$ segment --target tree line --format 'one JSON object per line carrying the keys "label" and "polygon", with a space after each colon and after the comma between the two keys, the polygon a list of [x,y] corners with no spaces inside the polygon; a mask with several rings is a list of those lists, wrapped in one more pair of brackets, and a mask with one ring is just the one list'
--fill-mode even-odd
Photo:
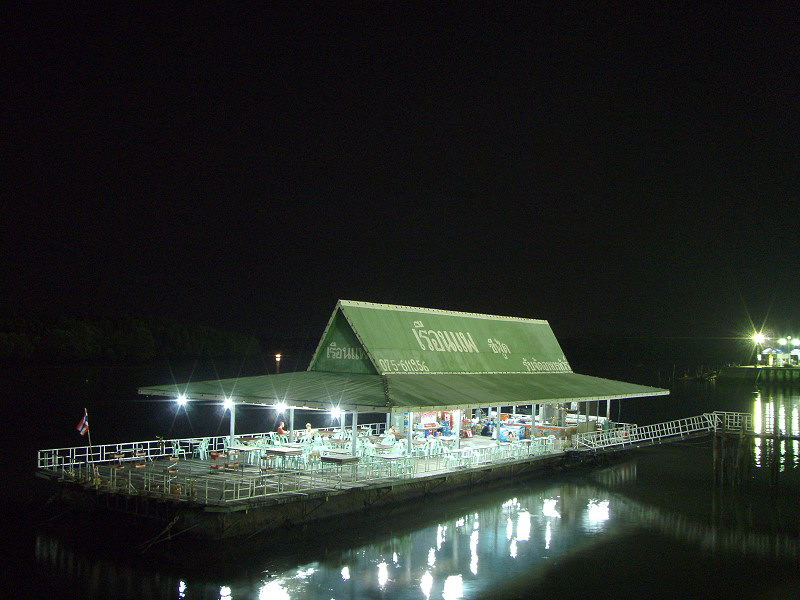
{"label": "tree line", "polygon": [[261,344],[254,336],[202,325],[192,325],[160,319],[130,316],[115,318],[89,319],[73,317],[62,317],[51,320],[25,317],[8,317],[0,319],[0,361],[83,362],[115,362],[146,363],[162,357],[173,358],[226,358],[241,357],[261,353]]}

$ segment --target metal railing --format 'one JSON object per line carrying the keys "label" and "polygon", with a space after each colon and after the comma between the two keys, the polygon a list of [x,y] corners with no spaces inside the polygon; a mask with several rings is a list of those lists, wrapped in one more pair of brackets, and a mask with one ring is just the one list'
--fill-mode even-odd
{"label": "metal railing", "polygon": [[751,433],[755,433],[753,416],[749,413],[733,412],[716,411],[712,413],[706,413],[704,416],[708,418],[714,431],[722,430],[736,433],[740,432]]}
{"label": "metal railing", "polygon": [[[56,469],[90,463],[98,463],[127,461],[149,461],[166,456],[183,455],[192,456],[197,454],[202,444],[208,452],[226,450],[230,435],[219,436],[161,439],[98,445],[38,450],[37,455],[37,469]],[[274,432],[261,432],[257,433],[238,434],[236,438],[249,438],[262,439],[268,443],[272,443]],[[366,429],[369,435],[376,435],[385,428],[385,422],[359,425],[362,430]],[[334,432],[343,431],[338,428],[325,428],[321,430]],[[295,430],[294,435],[298,438],[303,434],[303,430]],[[349,436],[351,431],[345,428],[342,435]]]}
{"label": "metal railing", "polygon": [[[442,447],[436,453],[417,453],[392,457],[366,454],[364,444],[358,461],[350,464],[328,464],[310,452],[269,461],[272,467],[265,469],[260,468],[267,462],[261,459],[255,464],[245,464],[226,470],[226,475],[205,472],[199,473],[183,466],[181,461],[171,459],[170,445],[173,441],[191,446],[207,438],[210,450],[222,450],[227,437],[217,437],[124,443],[91,448],[73,448],[39,451],[39,468],[49,471],[63,481],[72,481],[94,489],[132,495],[149,496],[210,504],[223,504],[279,496],[308,494],[321,491],[369,485],[379,481],[393,481],[451,471],[478,468],[496,464],[527,460],[562,452],[559,440],[542,438],[514,443],[457,449]],[[135,457],[138,467],[123,468],[119,452],[139,448],[144,454]],[[257,437],[256,433],[245,437]]]}
{"label": "metal railing", "polygon": [[604,431],[577,434],[572,436],[572,447],[579,450],[597,450],[658,441],[667,438],[679,437],[703,432],[707,432],[713,428],[712,423],[706,414],[697,416],[644,426],[631,425]]}
{"label": "metal railing", "polygon": [[572,435],[572,448],[579,450],[592,450],[605,449],[643,443],[651,443],[668,439],[680,438],[690,435],[718,431],[754,433],[752,414],[746,413],[717,411],[692,417],[643,426],[627,424],[610,430]]}

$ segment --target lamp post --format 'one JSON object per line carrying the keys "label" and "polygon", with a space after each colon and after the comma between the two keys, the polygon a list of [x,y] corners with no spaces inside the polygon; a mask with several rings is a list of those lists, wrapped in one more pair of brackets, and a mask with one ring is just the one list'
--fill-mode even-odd
{"label": "lamp post", "polygon": [[224,399],[223,406],[224,408],[230,411],[230,422],[229,441],[229,445],[234,445],[235,441],[235,405],[232,397],[227,397]]}
{"label": "lamp post", "polygon": [[276,369],[276,374],[280,374],[280,363],[282,356],[282,354],[278,353],[276,355],[275,353]]}
{"label": "lamp post", "polygon": [[767,338],[764,334],[759,332],[760,333],[756,333],[751,337],[756,346],[757,358],[757,366],[760,366],[762,354],[761,356],[761,348]]}

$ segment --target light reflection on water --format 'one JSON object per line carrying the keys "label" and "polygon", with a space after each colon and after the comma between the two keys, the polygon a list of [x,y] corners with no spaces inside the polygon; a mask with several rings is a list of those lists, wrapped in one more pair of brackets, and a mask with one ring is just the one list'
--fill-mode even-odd
{"label": "light reflection on water", "polygon": [[[151,573],[137,573],[135,568],[116,565],[113,561],[86,558],[70,550],[57,539],[40,536],[35,550],[40,564],[79,578],[92,574],[88,580],[93,590],[115,597],[148,597],[156,587],[172,592],[154,594],[159,597],[194,598],[214,597],[223,600],[239,600],[243,598],[349,598],[372,597],[385,593],[394,598],[456,598],[485,596],[503,581],[547,567],[548,561],[576,550],[599,546],[611,536],[640,527],[656,530],[700,544],[724,538],[715,529],[691,523],[677,515],[646,506],[599,487],[568,483],[537,488],[529,493],[482,505],[477,513],[470,511],[401,535],[388,535],[373,543],[326,555],[323,559],[275,572],[266,577],[237,580],[235,576],[217,585],[212,595],[209,583],[190,575],[174,580]],[[745,554],[754,549],[771,547],[768,539],[745,539],[740,536],[733,542]],[[143,582],[144,588],[137,588],[137,582]],[[792,551],[797,558],[796,542]]]}
{"label": "light reflection on water", "polygon": [[[722,525],[685,515],[670,506],[668,498],[658,504],[631,497],[626,491],[643,486],[639,476],[643,469],[664,469],[677,455],[686,469],[699,452],[710,453],[708,446],[653,448],[650,462],[634,459],[611,467],[595,470],[588,478],[560,476],[513,486],[513,492],[485,491],[466,499],[438,499],[420,504],[415,514],[364,519],[364,526],[375,529],[365,541],[348,548],[322,548],[293,563],[288,558],[279,563],[268,550],[256,550],[248,558],[250,571],[229,567],[226,575],[213,575],[200,568],[166,576],[158,570],[75,551],[60,539],[44,534],[37,536],[35,552],[39,567],[61,578],[65,585],[78,586],[86,597],[145,598],[217,598],[221,600],[312,598],[474,598],[491,596],[498,587],[532,579],[552,571],[554,562],[586,551],[601,554],[615,538],[646,532],[690,546],[698,556],[725,553],[738,557],[795,563],[800,555],[796,538],[752,531],[748,523]],[[773,390],[751,399],[755,420],[762,427],[774,423],[787,433],[798,431],[798,394]],[[775,450],[779,453],[784,468],[798,465],[798,442],[764,440],[754,445],[754,460],[758,466]],[[681,487],[660,493],[699,494],[690,481]],[[711,479],[710,469],[701,476]]]}
{"label": "light reflection on water", "polygon": [[[800,394],[796,388],[770,386],[761,388],[756,391],[752,409],[754,431],[760,433],[791,437],[800,435]],[[800,441],[789,439],[773,439],[767,437],[755,439],[753,443],[753,458],[755,468],[770,467],[776,461],[780,472],[797,467],[800,463]]]}
{"label": "light reflection on water", "polygon": [[[237,600],[241,598],[336,598],[369,597],[384,591],[398,598],[426,597],[461,598],[485,594],[502,578],[518,575],[603,534],[604,529],[621,525],[611,520],[608,512],[609,500],[596,500],[604,492],[597,488],[569,483],[541,488],[534,492],[482,505],[477,513],[470,509],[445,521],[418,528],[403,535],[390,535],[375,543],[357,547],[286,570],[274,572],[260,581],[228,581],[217,585],[213,596],[222,600]],[[116,565],[111,561],[86,558],[72,551],[58,539],[41,535],[37,542],[36,554],[40,563],[78,578],[89,569],[99,574],[92,582],[94,588],[113,596],[133,597],[139,594],[135,582],[143,577],[132,568]],[[192,584],[192,577],[188,575],[174,583],[162,582],[178,598],[209,597],[209,584],[201,581]],[[124,589],[115,589],[119,581],[128,582]],[[126,571],[126,576],[120,577],[120,570]]]}

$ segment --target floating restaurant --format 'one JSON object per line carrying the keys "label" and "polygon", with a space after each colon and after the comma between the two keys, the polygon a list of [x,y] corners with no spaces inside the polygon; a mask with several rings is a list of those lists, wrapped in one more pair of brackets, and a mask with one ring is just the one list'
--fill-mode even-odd
{"label": "floating restaurant", "polygon": [[[581,457],[667,437],[708,433],[708,419],[676,421],[653,430],[611,421],[611,401],[665,395],[668,390],[574,373],[547,321],[339,300],[306,371],[229,379],[141,387],[139,394],[179,401],[222,403],[230,412],[230,435],[39,450],[37,475],[59,482],[62,497],[69,502],[159,518],[168,524],[164,536],[182,533],[220,539],[271,530],[503,479],[522,477],[579,462]],[[288,426],[286,433],[236,431],[236,408],[245,405],[263,406],[287,414]],[[339,423],[334,428],[295,428],[296,410],[328,411]]]}

